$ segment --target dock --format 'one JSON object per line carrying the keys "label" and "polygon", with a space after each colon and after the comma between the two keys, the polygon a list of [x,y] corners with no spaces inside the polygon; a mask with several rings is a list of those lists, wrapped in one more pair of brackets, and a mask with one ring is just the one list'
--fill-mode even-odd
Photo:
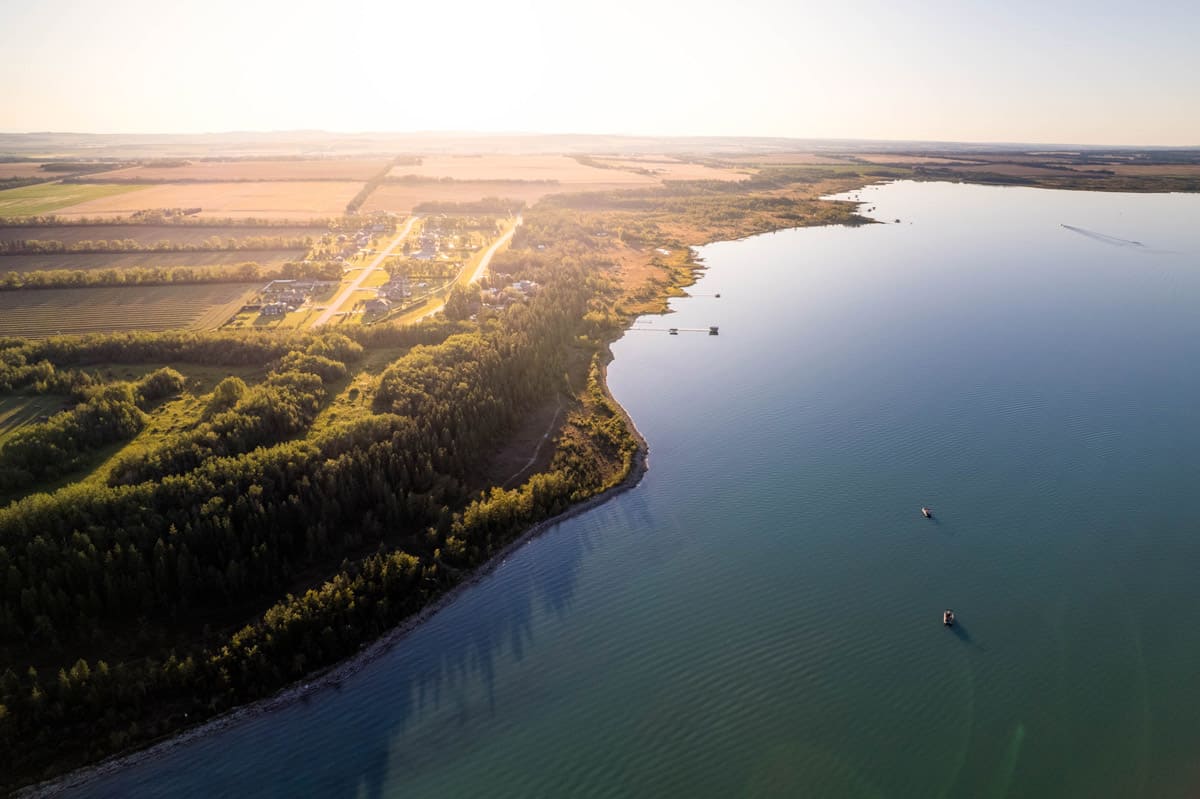
{"label": "dock", "polygon": [[[674,327],[666,328],[665,331],[671,335],[677,335],[684,332],[693,332],[706,333],[711,336],[719,335],[719,326],[713,325],[706,328],[690,328]],[[630,327],[629,331],[658,332],[663,332],[665,328],[643,327]]]}

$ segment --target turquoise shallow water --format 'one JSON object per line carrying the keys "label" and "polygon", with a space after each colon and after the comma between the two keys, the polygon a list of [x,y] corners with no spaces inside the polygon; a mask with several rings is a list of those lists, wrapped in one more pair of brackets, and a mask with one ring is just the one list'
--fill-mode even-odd
{"label": "turquoise shallow water", "polygon": [[[789,231],[703,248],[708,270],[692,297],[674,301],[675,315],[645,320],[616,345],[609,383],[651,444],[650,469],[641,486],[529,543],[454,603],[355,676],[279,711],[243,722],[72,792],[76,796],[480,796],[1185,797],[1200,791],[1200,582],[1200,380],[1195,349],[1200,339],[1200,196],[1101,194],[901,182],[858,192],[886,225]],[[721,326],[721,335],[666,335],[664,328]],[[960,614],[953,632],[939,623],[945,606]]]}

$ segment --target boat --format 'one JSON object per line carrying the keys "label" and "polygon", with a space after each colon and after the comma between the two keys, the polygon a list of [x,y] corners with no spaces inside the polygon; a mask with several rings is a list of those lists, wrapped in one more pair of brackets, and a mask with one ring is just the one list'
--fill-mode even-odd
{"label": "boat", "polygon": [[955,620],[955,616],[953,610],[948,609],[943,612],[943,624],[948,627],[953,626]]}
{"label": "boat", "polygon": [[932,512],[930,508],[926,507],[922,507],[921,510],[922,515],[926,518],[932,518]]}
{"label": "boat", "polygon": [[668,331],[670,335],[678,335],[678,328],[671,327]]}

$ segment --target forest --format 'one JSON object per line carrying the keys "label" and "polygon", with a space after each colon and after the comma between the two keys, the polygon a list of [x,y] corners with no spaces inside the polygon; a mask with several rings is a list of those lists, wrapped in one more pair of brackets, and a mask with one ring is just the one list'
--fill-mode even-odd
{"label": "forest", "polygon": [[[230,375],[204,394],[200,415],[187,429],[125,448],[109,464],[106,481],[80,480],[48,493],[27,493],[0,511],[0,661],[7,665],[0,677],[0,751],[6,752],[3,773],[30,779],[164,733],[186,718],[195,720],[271,692],[313,668],[335,662],[442,591],[531,523],[603,488],[631,456],[633,438],[617,424],[596,447],[623,451],[611,469],[584,462],[577,447],[520,489],[482,494],[471,483],[488,456],[531,407],[557,392],[572,392],[568,376],[601,352],[596,343],[578,338],[595,283],[583,263],[513,263],[544,288],[535,298],[472,323],[440,320],[412,329],[293,334],[165,333],[0,341],[0,389],[71,394],[79,405],[16,434],[0,447],[0,480],[10,493],[71,473],[90,451],[136,436],[145,427],[145,409],[183,390],[180,374],[163,366],[137,381],[103,382],[87,369],[92,363],[272,364],[257,384]],[[369,404],[352,417],[316,429],[317,416],[364,359],[389,348],[400,353],[378,376]],[[330,576],[317,587],[299,590],[312,570]],[[231,630],[228,620],[249,614],[258,621]]]}

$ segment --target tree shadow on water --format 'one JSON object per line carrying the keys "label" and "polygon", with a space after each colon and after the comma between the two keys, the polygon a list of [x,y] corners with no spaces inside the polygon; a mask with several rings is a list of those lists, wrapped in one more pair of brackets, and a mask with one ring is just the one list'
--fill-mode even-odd
{"label": "tree shadow on water", "polygon": [[[539,704],[555,701],[541,669],[556,667],[554,659],[519,667],[533,653],[537,631],[550,634],[577,613],[575,600],[589,557],[613,544],[616,557],[624,557],[618,542],[631,540],[631,533],[657,533],[655,515],[641,502],[626,503],[638,492],[560,524],[512,552],[492,570],[429,618],[355,670],[312,688],[296,700],[244,716],[207,735],[183,742],[149,760],[90,783],[80,796],[113,796],[163,788],[161,795],[308,796],[356,796],[372,799],[405,794],[434,770],[444,768],[455,752],[466,752],[496,731],[494,719],[517,707],[533,713]],[[558,620],[545,627],[545,616]]]}
{"label": "tree shadow on water", "polygon": [[495,716],[502,701],[523,701],[534,691],[523,677],[507,681],[504,699],[497,700],[498,667],[501,661],[523,662],[534,646],[539,609],[564,620],[570,616],[587,555],[595,549],[599,528],[584,517],[566,521],[511,553],[491,571],[434,616],[396,643],[396,648],[345,680],[340,693],[325,700],[331,706],[358,706],[361,715],[333,717],[308,747],[310,758],[322,759],[323,741],[349,739],[356,743],[344,764],[323,773],[314,795],[355,795],[374,799],[403,792],[395,777],[406,774],[418,776],[436,764],[444,764],[449,752],[470,750],[472,739],[489,735],[490,725],[477,722]]}

